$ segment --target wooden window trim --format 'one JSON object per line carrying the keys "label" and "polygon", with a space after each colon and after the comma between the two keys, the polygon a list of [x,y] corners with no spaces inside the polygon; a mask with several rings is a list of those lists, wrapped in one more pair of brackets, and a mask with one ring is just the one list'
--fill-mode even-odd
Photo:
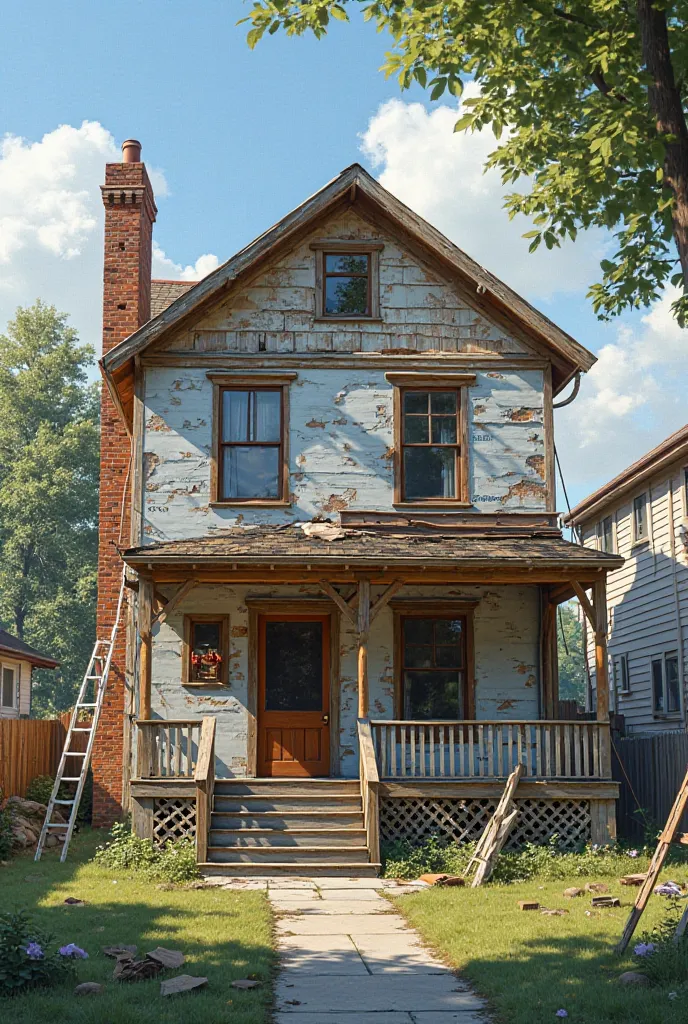
{"label": "wooden window trim", "polygon": [[[598,550],[603,552],[612,554],[616,553],[615,520],[614,513],[605,516],[598,522],[597,527]],[[607,550],[604,544],[604,525],[608,521],[610,525],[610,539],[611,547]]]}
{"label": "wooden window trim", "polygon": [[[230,621],[228,615],[195,614],[184,615],[182,649],[182,685],[189,688],[206,689],[224,687],[229,686]],[[210,622],[219,622],[221,626],[221,644],[222,662],[220,679],[211,681],[195,681],[191,679],[191,650],[192,628],[195,623],[207,623]]]}
{"label": "wooden window trim", "polygon": [[[0,664],[0,711],[5,713],[14,712],[19,713],[21,696],[20,692],[21,682],[21,667],[19,663],[11,663],[3,660]],[[9,705],[2,704],[2,697],[4,689],[4,670],[7,669],[13,671],[13,703]]]}
{"label": "wooden window trim", "polygon": [[[631,545],[632,549],[640,546],[649,545],[650,541],[651,530],[649,502],[649,492],[647,490],[634,494],[630,503],[631,527]],[[638,537],[636,532],[635,511],[635,501],[641,498],[644,498],[645,514],[645,520],[646,534],[642,537]]]}
{"label": "wooden window trim", "polygon": [[[325,323],[366,321],[381,322],[380,301],[380,286],[379,255],[385,244],[378,241],[320,239],[311,243],[310,248],[315,252],[315,321]],[[366,314],[338,315],[328,315],[325,311],[325,254],[347,254],[367,254],[369,258],[368,275],[368,310]]]}
{"label": "wooden window trim", "polygon": [[403,642],[402,621],[406,618],[451,618],[462,617],[465,621],[465,671],[463,700],[467,721],[475,720],[475,659],[474,636],[474,613],[478,601],[447,601],[407,602],[403,599],[389,602],[393,615],[393,663],[394,685],[394,717],[399,720],[404,720],[403,681]]}
{"label": "wooden window trim", "polygon": [[[453,508],[473,508],[469,492],[469,469],[470,461],[468,388],[476,382],[476,374],[449,374],[445,375],[414,373],[388,373],[384,375],[393,388],[394,455],[393,462],[394,482],[393,505],[402,509]],[[403,488],[403,392],[414,391],[457,391],[460,417],[457,444],[460,450],[457,462],[458,476],[458,495],[452,498],[437,498],[405,500]]]}
{"label": "wooden window trim", "polygon": [[[291,506],[289,460],[289,386],[299,375],[295,372],[287,372],[279,374],[238,374],[210,373],[206,375],[213,387],[212,411],[212,442],[210,464],[210,508],[252,507],[262,508],[285,507]],[[258,498],[244,499],[239,498],[225,499],[220,497],[221,491],[220,440],[222,413],[222,392],[227,389],[248,390],[281,390],[281,413],[282,419],[280,497],[275,499]]]}
{"label": "wooden window trim", "polygon": [[[671,721],[682,720],[684,713],[683,709],[684,704],[683,681],[681,677],[681,660],[677,647],[650,655],[649,661],[650,669],[650,695],[653,719],[660,721],[666,720]],[[668,658],[676,658],[677,666],[679,690],[679,707],[675,710],[656,710],[653,673],[653,666],[656,661],[661,663],[663,703],[666,709],[668,702],[668,690],[667,685],[666,662]]]}

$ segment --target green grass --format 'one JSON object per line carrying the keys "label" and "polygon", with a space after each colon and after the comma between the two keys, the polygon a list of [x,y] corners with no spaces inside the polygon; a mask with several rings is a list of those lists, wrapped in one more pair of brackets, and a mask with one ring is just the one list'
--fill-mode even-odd
{"label": "green grass", "polygon": [[[598,911],[591,917],[591,896],[568,900],[562,894],[565,888],[599,880],[599,875],[555,881],[538,879],[505,885],[487,885],[478,889],[431,889],[395,900],[410,923],[488,999],[498,1021],[508,1024],[555,1024],[557,1009],[567,1009],[570,1024],[688,1024],[688,1001],[685,988],[626,989],[617,983],[619,974],[635,967],[631,956],[618,957],[613,951],[638,890],[625,888],[607,876],[610,894],[621,898],[622,908]],[[636,937],[658,923],[667,907],[664,898],[653,896],[640,924]],[[558,918],[519,910],[518,900],[537,900],[542,907],[567,909],[569,913]],[[674,865],[660,877],[685,882],[688,867]],[[634,860],[634,872],[647,870],[647,859]],[[668,995],[672,989],[679,989],[679,999],[670,1002]]]}
{"label": "green grass", "polygon": [[[0,1018],[18,1024],[183,1024],[267,1024],[272,1000],[271,982],[274,963],[270,909],[264,892],[253,891],[158,889],[155,884],[138,876],[104,868],[90,862],[96,846],[104,841],[104,833],[87,830],[75,837],[67,863],[61,865],[56,855],[49,851],[38,864],[21,855],[0,868],[0,911],[28,908],[39,925],[52,933],[59,945],[74,942],[89,952],[89,960],[79,962],[77,979],[59,987],[31,992],[2,1002]],[[140,955],[159,945],[183,951],[187,959],[180,971],[165,972],[156,980],[126,984],[112,980],[114,961],[102,955],[101,946],[137,943]],[[181,996],[160,998],[160,979],[179,973],[208,976],[208,988]],[[72,993],[76,982],[95,981],[105,984],[105,992],[97,997],[75,997]],[[248,977],[261,981],[260,988],[245,992],[230,988],[231,981]],[[69,895],[85,900],[87,906],[68,907],[63,902]]]}

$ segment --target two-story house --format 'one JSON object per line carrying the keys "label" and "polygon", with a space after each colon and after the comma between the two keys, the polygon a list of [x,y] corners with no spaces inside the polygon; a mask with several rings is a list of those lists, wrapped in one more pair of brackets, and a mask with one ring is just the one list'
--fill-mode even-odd
{"label": "two-story house", "polygon": [[[123,561],[129,576],[129,614],[119,639],[94,758],[95,818],[102,824],[130,805],[138,834],[157,838],[195,834],[200,862],[228,871],[376,871],[380,838],[421,838],[437,830],[461,840],[478,836],[516,763],[525,764],[514,841],[546,839],[556,832],[565,845],[607,841],[615,835],[616,784],[611,781],[606,680],[605,577],[622,564],[619,556],[564,541],[555,509],[553,398],[595,361],[588,351],[395,198],[355,163],[195,286],[150,280],[151,234],[156,208],[138,143],[129,141],[121,164],[107,165],[105,186],[104,374],[99,623],[103,635],[112,622]],[[555,609],[578,593],[594,623],[599,673],[596,722],[558,721]]]}
{"label": "two-story house", "polygon": [[[613,710],[624,716],[626,732],[630,735],[685,730],[686,716],[686,630],[688,619],[688,427],[683,427],[578,504],[565,520],[577,529],[586,548],[623,556],[625,562],[610,574],[607,588],[611,705]],[[593,653],[588,642],[589,677],[594,694],[595,670]]]}

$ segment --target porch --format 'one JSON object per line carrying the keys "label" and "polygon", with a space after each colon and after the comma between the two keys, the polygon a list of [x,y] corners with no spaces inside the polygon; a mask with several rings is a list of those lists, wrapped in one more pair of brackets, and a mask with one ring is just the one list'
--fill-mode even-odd
{"label": "porch", "polygon": [[[279,555],[274,530],[241,531],[243,549],[224,538],[205,538],[191,553],[175,542],[127,551],[125,558],[138,574],[137,628],[141,637],[130,793],[137,832],[159,840],[193,834],[200,862],[247,870],[258,862],[275,865],[275,850],[290,852],[283,866],[316,860],[351,871],[353,864],[378,865],[381,839],[422,839],[435,830],[459,840],[477,839],[515,764],[526,768],[517,796],[522,812],[514,840],[544,841],[556,833],[565,847],[613,839],[616,786],[611,780],[604,579],[613,557],[567,544],[549,524],[514,525],[512,521],[476,538],[459,524],[449,533],[331,528],[335,537],[292,538],[294,526],[277,533],[289,554]],[[556,607],[577,593],[594,633],[597,652],[596,720],[558,720]],[[218,636],[231,625],[232,648],[214,661],[229,667],[212,682],[193,678],[188,655],[195,650],[187,620],[206,622],[215,608]],[[344,826],[327,811],[333,801],[342,803]],[[254,551],[269,539],[271,556]],[[509,718],[507,711],[518,706],[528,714]],[[174,713],[193,706],[194,716]],[[402,548],[414,545],[413,560]]]}

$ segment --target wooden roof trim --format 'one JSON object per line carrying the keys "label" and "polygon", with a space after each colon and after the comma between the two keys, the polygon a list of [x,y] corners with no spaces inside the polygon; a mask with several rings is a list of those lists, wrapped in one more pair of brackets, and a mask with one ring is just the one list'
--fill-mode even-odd
{"label": "wooden roof trim", "polygon": [[576,505],[564,518],[566,525],[578,525],[598,516],[609,506],[635,490],[654,476],[669,468],[674,463],[688,458],[688,424],[671,435],[597,490],[593,492]]}
{"label": "wooden roof trim", "polygon": [[176,300],[163,312],[109,352],[101,362],[106,374],[111,373],[157,340],[169,329],[178,325],[190,313],[217,296],[274,248],[301,232],[313,221],[323,216],[329,207],[347,199],[348,190],[353,185],[388,216],[427,247],[435,252],[458,274],[471,280],[483,297],[487,297],[510,316],[518,319],[528,331],[540,336],[561,357],[583,370],[589,370],[596,360],[592,354],[515,292],[471,259],[436,229],[381,186],[358,164],[353,164],[302,204]]}

